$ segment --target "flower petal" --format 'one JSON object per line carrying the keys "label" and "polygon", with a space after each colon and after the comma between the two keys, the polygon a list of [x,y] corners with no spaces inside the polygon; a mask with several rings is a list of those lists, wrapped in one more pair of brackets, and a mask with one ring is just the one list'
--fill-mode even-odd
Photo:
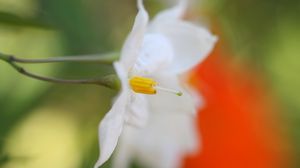
{"label": "flower petal", "polygon": [[150,101],[149,102],[150,110],[152,114],[157,112],[157,111],[165,113],[173,114],[179,112],[177,113],[191,114],[193,117],[197,110],[197,106],[196,102],[202,99],[197,98],[196,100],[186,89],[182,87],[177,75],[171,74],[157,74],[155,77],[156,82],[157,81],[158,85],[162,87],[166,87],[175,90],[183,92],[182,96],[177,96],[172,93],[162,91],[158,90],[156,96],[150,96],[146,98]]}
{"label": "flower petal", "polygon": [[145,95],[139,94],[131,94],[131,98],[129,104],[131,105],[126,109],[128,110],[126,113],[126,123],[137,127],[143,127],[147,123],[149,112],[148,107],[149,109],[147,99],[146,100]]}
{"label": "flower petal", "polygon": [[174,49],[174,61],[170,71],[177,73],[181,73],[185,72],[189,70],[202,61],[206,58],[213,48],[217,38],[208,31],[202,27],[196,26],[190,23],[178,20],[179,21],[171,21],[161,22],[157,19],[151,26],[151,32],[160,33],[166,36],[171,42]]}
{"label": "flower petal", "polygon": [[120,137],[118,146],[114,155],[113,161],[112,164],[112,168],[126,168],[130,167],[130,163],[132,163],[132,159],[136,156],[134,156],[135,151],[134,151],[136,144],[134,140],[136,136],[136,133],[138,129],[129,125],[125,125],[123,130],[123,134]]}
{"label": "flower petal", "polygon": [[127,101],[127,97],[128,95],[126,91],[123,91],[117,99],[115,103],[111,109],[105,116],[103,120],[101,122],[99,126],[99,134],[100,152],[100,156],[96,164],[95,163],[95,168],[97,168],[107,161],[113,152],[117,144],[118,140],[123,128],[124,120],[125,109]]}
{"label": "flower petal", "polygon": [[135,19],[135,22],[132,29],[126,40],[121,52],[121,61],[127,70],[129,70],[131,66],[132,67],[136,60],[138,56],[139,51],[143,42],[144,35],[146,31],[148,23],[149,18],[148,14],[143,5],[142,0],[138,0],[138,9],[139,11]]}
{"label": "flower petal", "polygon": [[146,33],[143,43],[142,48],[136,63],[133,69],[133,72],[138,75],[147,76],[151,75],[152,74],[161,73],[161,72],[169,69],[172,64],[174,55],[172,46],[168,39],[164,36],[160,34],[154,34],[148,33],[147,35]]}
{"label": "flower petal", "polygon": [[100,156],[94,167],[96,168],[100,166],[109,159],[109,158],[113,152],[117,144],[118,140],[119,137],[122,131],[125,120],[125,112],[128,100],[129,92],[128,84],[127,79],[127,75],[122,64],[118,62],[117,61],[114,65],[116,71],[121,81],[122,86],[122,90],[120,94],[117,98],[114,104],[111,109],[105,116],[101,122],[99,126],[99,136],[100,152]]}
{"label": "flower petal", "polygon": [[181,87],[177,76],[172,74],[166,75],[159,74],[155,78],[160,86],[167,86],[183,92],[183,96],[176,96],[169,93],[158,91],[156,97],[148,97],[151,114],[147,125],[139,131],[138,139],[136,141],[136,151],[138,151],[137,157],[142,161],[144,161],[152,167],[174,168],[180,166],[180,160],[185,154],[195,152],[199,146],[199,137],[196,130],[195,118],[196,108],[193,97]]}
{"label": "flower petal", "polygon": [[[180,167],[180,162],[184,155],[192,153],[196,151],[198,147],[198,138],[197,134],[195,121],[195,117],[186,113],[182,113],[178,111],[170,111],[166,112],[165,110],[170,110],[163,107],[157,106],[151,106],[152,110],[156,109],[155,113],[150,115],[146,126],[142,128],[138,129],[131,128],[131,133],[126,140],[126,142],[121,145],[127,144],[125,145],[135,144],[131,146],[131,154],[143,164],[149,167],[162,168],[175,168]],[[175,102],[169,102],[167,106],[171,106],[176,103],[181,103],[177,101]],[[122,135],[127,135],[130,130],[126,129]]]}
{"label": "flower petal", "polygon": [[178,4],[175,6],[171,8],[159,13],[155,18],[154,20],[159,22],[163,22],[167,21],[180,19],[184,14],[186,10],[187,6],[187,0],[178,0]]}

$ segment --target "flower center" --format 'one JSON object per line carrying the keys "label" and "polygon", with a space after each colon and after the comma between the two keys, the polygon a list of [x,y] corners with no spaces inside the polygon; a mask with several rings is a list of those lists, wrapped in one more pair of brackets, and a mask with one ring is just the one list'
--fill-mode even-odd
{"label": "flower center", "polygon": [[148,94],[156,94],[157,92],[157,90],[163,91],[176,94],[177,96],[181,96],[182,94],[182,92],[167,88],[162,87],[158,85],[158,83],[154,80],[150,78],[143,77],[137,76],[133,76],[135,77],[130,78],[129,83],[133,91],[137,93]]}

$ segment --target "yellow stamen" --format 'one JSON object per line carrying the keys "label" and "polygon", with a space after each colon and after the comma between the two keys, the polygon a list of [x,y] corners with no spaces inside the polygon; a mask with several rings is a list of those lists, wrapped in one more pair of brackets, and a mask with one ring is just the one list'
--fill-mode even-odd
{"label": "yellow stamen", "polygon": [[133,91],[137,93],[148,94],[156,94],[157,90],[164,91],[176,94],[177,96],[181,96],[182,94],[183,93],[172,89],[165,88],[158,86],[156,85],[158,85],[156,81],[150,78],[141,77],[137,76],[134,77],[132,77],[129,81],[129,83]]}
{"label": "yellow stamen", "polygon": [[153,87],[157,85],[157,84],[153,79],[149,78],[134,76],[136,77],[132,77],[129,81],[129,83],[133,91],[137,93],[150,94],[156,94],[156,89]]}

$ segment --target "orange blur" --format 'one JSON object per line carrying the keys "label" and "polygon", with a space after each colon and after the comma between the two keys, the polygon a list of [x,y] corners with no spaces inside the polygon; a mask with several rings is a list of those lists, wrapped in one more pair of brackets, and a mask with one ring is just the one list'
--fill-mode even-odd
{"label": "orange blur", "polygon": [[203,96],[205,101],[205,107],[199,111],[198,118],[198,127],[201,138],[201,148],[195,155],[189,156],[185,159],[183,167],[188,168],[272,168],[287,167],[288,159],[290,154],[285,149],[287,144],[279,130],[280,126],[275,107],[271,100],[271,96],[267,94],[267,90],[258,74],[250,71],[246,66],[232,63],[232,58],[222,53],[218,47],[204,63],[197,67],[192,75],[191,82]]}

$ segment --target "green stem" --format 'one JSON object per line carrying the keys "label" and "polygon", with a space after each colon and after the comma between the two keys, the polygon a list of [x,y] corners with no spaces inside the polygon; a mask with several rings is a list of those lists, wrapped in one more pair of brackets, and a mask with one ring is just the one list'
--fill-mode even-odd
{"label": "green stem", "polygon": [[4,54],[0,53],[0,59],[4,61],[8,62],[10,58],[9,59],[9,55]]}
{"label": "green stem", "polygon": [[[0,53],[0,60],[2,60],[8,63],[9,64],[17,71],[21,74],[28,77],[39,80],[44,81],[55,83],[74,84],[93,84],[107,87],[113,89],[117,89],[117,91],[120,87],[120,83],[118,77],[115,75],[110,75],[97,79],[63,79],[47,77],[42,76],[29,72],[22,67],[15,63],[15,62],[32,63],[46,63],[45,60],[40,59],[36,60],[30,60],[16,59],[15,57],[3,54]],[[56,59],[56,60],[51,59],[52,62],[66,62],[64,61],[65,57],[59,57],[61,58],[60,60]],[[71,59],[67,61],[73,61],[75,60]],[[83,62],[79,60],[75,62]]]}
{"label": "green stem", "polygon": [[117,52],[111,52],[113,53],[100,54],[90,55],[70,56],[61,57],[57,57],[42,59],[29,59],[19,58],[11,55],[1,54],[0,52],[0,59],[4,59],[8,61],[20,63],[30,63],[34,64],[39,63],[50,63],[67,62],[71,62],[90,63],[96,63],[107,64],[111,64],[119,58],[119,53]]}

